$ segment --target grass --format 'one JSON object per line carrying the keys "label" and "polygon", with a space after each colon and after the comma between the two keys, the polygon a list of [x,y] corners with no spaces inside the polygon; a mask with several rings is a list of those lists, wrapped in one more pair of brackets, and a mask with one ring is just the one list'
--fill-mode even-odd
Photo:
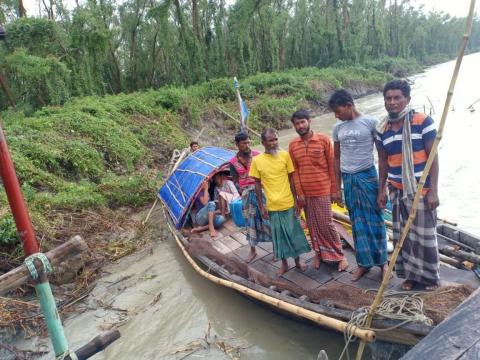
{"label": "grass", "polygon": [[[112,96],[73,98],[61,107],[46,107],[27,117],[20,112],[8,111],[2,114],[5,133],[16,168],[37,232],[47,240],[57,236],[48,221],[57,210],[62,214],[84,210],[115,209],[122,207],[140,207],[152,201],[158,185],[158,175],[161,163],[165,163],[174,148],[182,148],[188,145],[191,135],[184,129],[197,129],[204,125],[212,129],[217,136],[225,138],[216,128],[218,121],[230,121],[226,119],[213,120],[214,109],[219,105],[238,117],[238,107],[231,79],[218,79],[188,87],[166,87],[159,90]],[[267,126],[284,127],[291,113],[299,107],[317,108],[326,102],[329,92],[336,88],[358,86],[365,90],[377,89],[392,76],[379,70],[357,67],[320,69],[316,68],[297,69],[279,73],[259,74],[240,80],[242,94],[250,109],[250,126],[257,130]],[[12,246],[18,243],[4,193],[0,197],[0,246]]]}

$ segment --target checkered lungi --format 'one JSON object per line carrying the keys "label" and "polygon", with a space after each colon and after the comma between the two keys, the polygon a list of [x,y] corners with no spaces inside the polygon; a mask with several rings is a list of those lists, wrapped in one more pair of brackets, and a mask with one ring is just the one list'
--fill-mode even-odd
{"label": "checkered lungi", "polygon": [[[396,262],[395,269],[397,276],[408,280],[412,280],[425,285],[438,285],[440,280],[439,273],[439,258],[436,231],[437,218],[436,211],[428,209],[425,198],[422,196],[418,204],[416,215]],[[394,245],[400,240],[401,232],[407,221],[413,203],[413,199],[402,199],[403,193],[401,190],[389,185],[389,194],[392,205],[392,216]]]}
{"label": "checkered lungi", "polygon": [[306,197],[305,213],[312,244],[312,247],[319,256],[322,261],[331,262],[338,262],[345,259],[342,249],[342,246],[339,235],[336,231],[331,212],[331,200],[330,196],[320,196],[318,197]]}

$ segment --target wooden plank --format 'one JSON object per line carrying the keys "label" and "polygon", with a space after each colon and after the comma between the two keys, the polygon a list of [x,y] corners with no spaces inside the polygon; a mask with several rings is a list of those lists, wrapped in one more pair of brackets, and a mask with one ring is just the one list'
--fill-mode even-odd
{"label": "wooden plank", "polygon": [[212,244],[215,249],[221,253],[225,255],[231,252],[231,250],[225,245],[220,241],[218,240],[214,241],[213,240]]}
{"label": "wooden plank", "polygon": [[263,243],[259,243],[258,246],[259,247],[263,248],[265,250],[270,253],[273,252],[273,243],[271,242],[261,242]]}
{"label": "wooden plank", "polygon": [[251,265],[254,269],[272,278],[278,278],[277,276],[278,268],[265,261],[261,260],[260,260],[253,262]]}
{"label": "wooden plank", "polygon": [[[480,339],[480,310],[480,289],[477,289],[474,293],[461,304],[457,308],[451,315],[440,324],[432,330],[430,334],[423,339],[420,343],[407,353],[402,359],[405,360],[428,359],[440,359],[445,360],[462,359],[463,354],[467,354],[470,349],[475,350]],[[471,359],[478,359],[478,357],[474,357]]]}
{"label": "wooden plank", "polygon": [[291,281],[300,287],[306,290],[311,290],[316,288],[320,286],[321,284],[313,279],[306,275],[296,268],[294,268],[284,273],[283,277]]}
{"label": "wooden plank", "polygon": [[336,281],[337,281],[350,286],[361,289],[378,289],[380,285],[381,281],[376,281],[364,276],[358,280],[357,281],[353,281],[353,275],[349,273],[343,273],[343,275],[337,278]]}
{"label": "wooden plank", "polygon": [[[281,267],[282,261],[280,260],[274,261],[273,256],[274,258],[274,254],[272,253],[269,254],[263,258],[263,260],[274,266],[278,269]],[[288,268],[289,270],[293,268],[295,265],[293,259],[288,259]]]}
{"label": "wooden plank", "polygon": [[[45,254],[53,268],[66,260],[82,253],[88,250],[88,246],[84,240],[79,236],[75,236],[75,237]],[[30,278],[30,274],[25,265],[22,265],[1,276],[0,277],[0,295],[4,295],[9,291],[14,289],[26,283]]]}
{"label": "wooden plank", "polygon": [[317,282],[321,284],[324,284],[333,279],[332,277],[319,269],[320,270],[313,269],[313,267],[309,266],[307,270],[304,273],[304,274]]}
{"label": "wooden plank", "polygon": [[249,245],[248,240],[247,242],[246,235],[242,232],[236,232],[231,235],[236,241],[237,241],[243,245]]}
{"label": "wooden plank", "polygon": [[[235,250],[234,251],[233,253],[243,260],[246,261],[246,260],[249,256],[250,252],[250,247],[249,245],[245,245]],[[256,251],[257,252],[257,256],[254,260],[254,262],[259,260],[269,254],[264,250],[260,248],[257,248]]]}
{"label": "wooden plank", "polygon": [[480,340],[478,340],[474,345],[459,358],[459,360],[478,360],[480,357]]}
{"label": "wooden plank", "polygon": [[235,240],[230,236],[226,236],[219,240],[220,241],[232,251],[233,251],[241,247],[243,246],[239,243],[239,242]]}

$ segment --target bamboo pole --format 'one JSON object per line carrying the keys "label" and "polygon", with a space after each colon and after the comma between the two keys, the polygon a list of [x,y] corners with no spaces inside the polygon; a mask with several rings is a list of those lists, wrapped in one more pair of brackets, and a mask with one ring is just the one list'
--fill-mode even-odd
{"label": "bamboo pole", "polygon": [[[370,327],[377,307],[383,299],[383,294],[390,279],[394,265],[411,226],[416,215],[417,207],[425,182],[438,151],[439,143],[442,137],[445,124],[459,71],[469,37],[471,33],[475,4],[475,0],[471,0],[470,6],[465,28],[465,32],[463,36],[456,62],[452,77],[447,94],[443,111],[437,134],[428,158],[426,165],[419,182],[417,190],[407,222],[404,227],[399,241],[396,245],[387,270],[373,302],[367,315],[366,328]],[[357,360],[361,360],[365,345],[365,341],[361,340],[356,357]]]}
{"label": "bamboo pole", "polygon": [[[185,248],[176,231],[171,226],[169,222],[167,222],[168,226],[183,254],[194,269],[202,276],[215,283],[235,290],[250,297],[271,305],[277,308],[312,321],[318,324],[340,332],[344,332],[348,325],[347,323],[300,307],[287,302],[259,292],[237,283],[227,280],[221,278],[211,274],[202,269],[192,258]],[[375,332],[371,330],[367,330],[354,327],[353,329],[349,329],[354,335],[366,342],[371,342],[375,340]]]}
{"label": "bamboo pole", "polygon": [[[241,122],[230,114],[221,108],[217,106],[217,108],[220,112],[228,117],[233,120],[240,124],[241,124]],[[259,133],[247,126],[245,126],[246,129],[250,132],[251,132],[260,138],[261,138],[261,134]]]}

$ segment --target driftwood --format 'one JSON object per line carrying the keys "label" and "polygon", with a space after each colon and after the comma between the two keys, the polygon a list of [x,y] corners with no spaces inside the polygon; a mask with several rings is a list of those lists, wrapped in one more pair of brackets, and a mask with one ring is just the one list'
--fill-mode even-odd
{"label": "driftwood", "polygon": [[[75,236],[74,238],[50,251],[45,254],[53,267],[89,249],[88,246],[84,240],[79,236]],[[9,291],[18,287],[30,280],[30,273],[25,265],[22,265],[1,276],[0,277],[0,295],[4,295]],[[37,270],[41,269],[36,263]]]}

